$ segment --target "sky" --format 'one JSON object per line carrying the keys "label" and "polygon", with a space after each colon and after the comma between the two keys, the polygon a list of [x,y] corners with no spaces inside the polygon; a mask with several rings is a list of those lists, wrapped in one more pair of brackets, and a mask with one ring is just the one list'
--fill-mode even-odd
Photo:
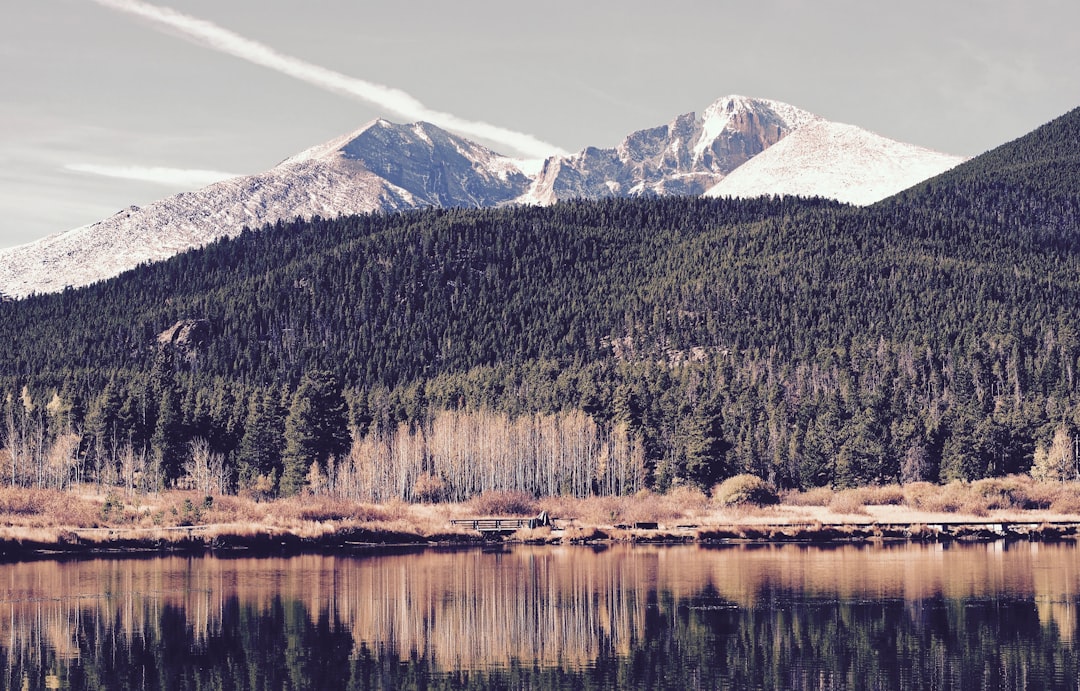
{"label": "sky", "polygon": [[886,3],[863,0],[665,0],[554,0],[529,4],[503,0],[364,2],[337,0],[15,0],[6,7],[0,27],[0,249],[103,219],[119,210],[203,186],[225,176],[262,172],[297,152],[352,131],[378,116],[397,122],[428,120],[514,157],[616,144],[631,131],[663,124],[730,94],[771,98],[902,141],[956,154],[978,155],[1080,105],[1080,4],[1072,0],[912,0]]}

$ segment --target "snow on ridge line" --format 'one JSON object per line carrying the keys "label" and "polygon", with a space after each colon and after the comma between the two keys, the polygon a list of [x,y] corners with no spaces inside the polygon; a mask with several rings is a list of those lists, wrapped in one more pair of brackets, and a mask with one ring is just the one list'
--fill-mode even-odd
{"label": "snow on ridge line", "polygon": [[890,139],[851,125],[821,120],[800,128],[729,174],[726,178],[704,194],[714,197],[754,197],[770,194],[826,197],[857,205],[870,205],[954,167],[966,159]]}

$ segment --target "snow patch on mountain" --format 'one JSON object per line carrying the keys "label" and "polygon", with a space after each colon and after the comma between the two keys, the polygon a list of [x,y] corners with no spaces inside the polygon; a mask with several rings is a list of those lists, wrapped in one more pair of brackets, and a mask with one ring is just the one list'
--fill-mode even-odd
{"label": "snow patch on mountain", "polygon": [[801,127],[776,144],[738,168],[704,194],[713,197],[753,197],[767,195],[819,196],[857,205],[870,205],[954,167],[967,159],[892,140],[851,125],[817,120]]}

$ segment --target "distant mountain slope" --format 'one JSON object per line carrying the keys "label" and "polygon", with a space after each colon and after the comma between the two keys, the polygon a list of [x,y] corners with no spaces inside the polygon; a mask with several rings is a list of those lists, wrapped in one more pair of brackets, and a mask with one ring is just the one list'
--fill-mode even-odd
{"label": "distant mountain slope", "polygon": [[1024,135],[970,160],[945,174],[919,185],[914,186],[899,197],[909,200],[922,200],[936,195],[931,190],[967,185],[976,188],[986,189],[992,185],[1000,187],[1013,187],[1025,194],[1030,194],[1045,198],[1051,196],[1076,196],[1080,183],[1080,108],[1076,108]]}
{"label": "distant mountain slope", "polygon": [[424,122],[401,126],[379,119],[352,133],[294,156],[265,173],[235,178],[147,205],[126,209],[103,221],[0,252],[0,294],[15,296],[58,291],[108,278],[144,262],[157,261],[249,227],[291,219],[396,211],[426,207],[495,207],[511,203],[548,204],[561,200],[654,195],[698,195],[715,186],[807,126],[810,131],[729,184],[734,194],[818,194],[866,203],[942,170],[953,158],[881,139],[847,126],[836,125],[800,109],[775,101],[728,95],[707,107],[699,119],[694,113],[683,114],[666,125],[629,134],[615,149],[588,148],[576,154],[539,161],[516,161]]}
{"label": "distant mountain slope", "polygon": [[918,214],[931,213],[977,224],[991,225],[1013,231],[1025,230],[1055,242],[1071,241],[1074,247],[1080,246],[1080,108],[1077,108],[1021,137],[898,194],[887,203],[893,207],[902,207]]}
{"label": "distant mountain slope", "polygon": [[851,125],[819,120],[807,124],[736,169],[716,185],[705,192],[705,196],[752,197],[768,194],[824,197],[858,205],[871,204],[954,167],[966,159],[889,139]]}

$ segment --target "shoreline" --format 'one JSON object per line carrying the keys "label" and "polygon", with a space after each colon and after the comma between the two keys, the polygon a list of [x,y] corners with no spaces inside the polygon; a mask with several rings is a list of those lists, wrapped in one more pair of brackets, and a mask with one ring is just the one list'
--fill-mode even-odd
{"label": "shoreline", "polygon": [[206,495],[189,490],[142,493],[86,486],[64,490],[0,488],[0,561],[186,554],[275,556],[309,553],[350,554],[398,548],[466,547],[511,544],[563,545],[576,544],[796,544],[819,545],[908,541],[926,543],[1075,540],[1080,539],[1080,484],[1039,484],[1020,477],[966,484],[890,486],[786,493],[777,504],[729,503],[683,487],[663,495],[645,491],[631,496],[555,497],[536,498],[516,492],[488,492],[461,503],[408,503],[396,499],[379,505],[314,494],[262,501],[243,495]]}
{"label": "shoreline", "polygon": [[20,537],[18,528],[6,527],[0,537],[0,563],[48,559],[150,557],[179,554],[231,557],[279,557],[306,554],[362,554],[374,551],[490,547],[526,544],[532,545],[695,544],[704,546],[797,544],[821,546],[894,542],[961,543],[1004,541],[1050,542],[1080,540],[1080,518],[1037,516],[1025,517],[942,517],[939,521],[883,522],[865,518],[858,520],[762,522],[758,520],[709,524],[647,527],[584,525],[569,520],[564,527],[521,530],[491,537],[474,531],[455,531],[427,534],[417,531],[355,525],[337,527],[314,535],[283,528],[219,525],[199,525],[158,528],[56,528],[54,540],[33,530]]}

